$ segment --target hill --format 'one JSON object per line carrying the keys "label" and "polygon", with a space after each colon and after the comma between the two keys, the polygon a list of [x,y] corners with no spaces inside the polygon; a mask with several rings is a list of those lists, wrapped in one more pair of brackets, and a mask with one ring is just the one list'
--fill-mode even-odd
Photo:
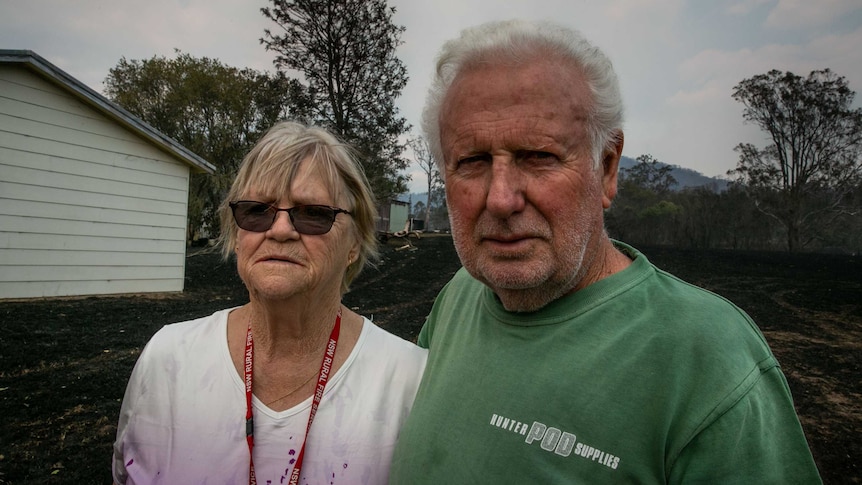
{"label": "hill", "polygon": [[[712,187],[719,192],[726,190],[728,184],[727,180],[719,178],[706,176],[694,170],[674,165],[669,165],[672,167],[671,175],[677,180],[678,184],[672,189],[677,190],[702,186],[708,186]],[[639,163],[637,160],[623,155],[620,162],[620,168],[628,169]],[[669,166],[662,162],[657,163],[662,166]]]}

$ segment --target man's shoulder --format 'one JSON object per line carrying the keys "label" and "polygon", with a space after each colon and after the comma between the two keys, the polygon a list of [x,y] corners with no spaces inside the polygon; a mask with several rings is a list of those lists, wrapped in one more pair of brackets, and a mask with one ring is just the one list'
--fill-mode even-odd
{"label": "man's shoulder", "polygon": [[750,359],[757,360],[772,358],[767,342],[753,319],[741,308],[723,296],[688,282],[660,269],[656,268],[654,275],[638,299],[649,328],[645,330],[662,336],[681,352],[685,349],[702,356],[717,354],[715,358],[732,356],[737,360],[748,354]]}
{"label": "man's shoulder", "polygon": [[630,318],[632,325],[642,326],[643,330],[655,335],[665,335],[677,343],[707,341],[737,348],[742,343],[747,343],[749,348],[765,348],[765,340],[756,324],[746,312],[726,297],[682,279],[654,265],[641,253],[628,246],[617,244],[620,249],[636,261],[635,275],[625,280],[627,287],[609,301],[608,309],[616,315]]}
{"label": "man's shoulder", "polygon": [[707,320],[716,319],[722,321],[733,320],[741,323],[754,324],[746,312],[726,297],[678,277],[661,269],[655,268],[655,283],[652,289],[656,296],[665,298],[663,303],[669,306],[683,316],[689,316]]}

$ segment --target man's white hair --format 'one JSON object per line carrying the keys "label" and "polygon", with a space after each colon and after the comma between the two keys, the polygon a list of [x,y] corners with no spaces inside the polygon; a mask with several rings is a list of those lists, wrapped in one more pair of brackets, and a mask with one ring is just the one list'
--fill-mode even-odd
{"label": "man's white hair", "polygon": [[582,71],[592,95],[589,111],[587,128],[590,138],[591,148],[595,169],[600,166],[602,153],[616,144],[622,134],[623,106],[617,78],[611,62],[601,50],[594,46],[577,31],[553,23],[511,20],[491,22],[463,30],[459,38],[445,42],[437,59],[436,72],[427,96],[422,118],[422,129],[440,170],[441,175],[445,174],[439,124],[441,109],[447,93],[456,77],[461,71],[485,62],[512,62],[516,64],[528,64],[539,56],[569,60]]}

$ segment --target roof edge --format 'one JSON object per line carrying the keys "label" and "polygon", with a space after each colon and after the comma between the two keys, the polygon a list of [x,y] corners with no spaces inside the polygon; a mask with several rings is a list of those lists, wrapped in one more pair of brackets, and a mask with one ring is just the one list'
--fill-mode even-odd
{"label": "roof edge", "polygon": [[184,160],[200,172],[214,173],[217,168],[190,150],[153,127],[141,119],[105,97],[32,51],[28,50],[6,50],[0,49],[0,63],[20,63],[31,67],[73,93],[99,111],[145,137],[168,152]]}

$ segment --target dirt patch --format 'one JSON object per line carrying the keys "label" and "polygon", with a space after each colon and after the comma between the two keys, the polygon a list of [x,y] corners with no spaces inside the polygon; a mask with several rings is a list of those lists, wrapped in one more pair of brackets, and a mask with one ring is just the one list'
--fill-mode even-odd
{"label": "dirt patch", "polygon": [[[186,291],[181,294],[120,296],[0,302],[4,328],[0,335],[0,477],[0,483],[27,484],[58,483],[110,483],[110,457],[118,411],[128,376],[143,345],[164,324],[200,317],[219,309],[244,304],[248,297],[231,263],[223,263],[215,253],[197,253],[187,258]],[[689,251],[660,248],[641,248],[655,264],[689,281],[727,297],[747,311],[761,327],[786,373],[812,451],[826,483],[862,483],[858,460],[862,453],[862,308],[862,257],[718,251]],[[344,301],[388,330],[410,340],[414,339],[440,288],[460,266],[449,236],[409,239],[415,249],[402,249],[405,240],[393,240],[382,247],[382,260],[376,269],[365,270]]]}

